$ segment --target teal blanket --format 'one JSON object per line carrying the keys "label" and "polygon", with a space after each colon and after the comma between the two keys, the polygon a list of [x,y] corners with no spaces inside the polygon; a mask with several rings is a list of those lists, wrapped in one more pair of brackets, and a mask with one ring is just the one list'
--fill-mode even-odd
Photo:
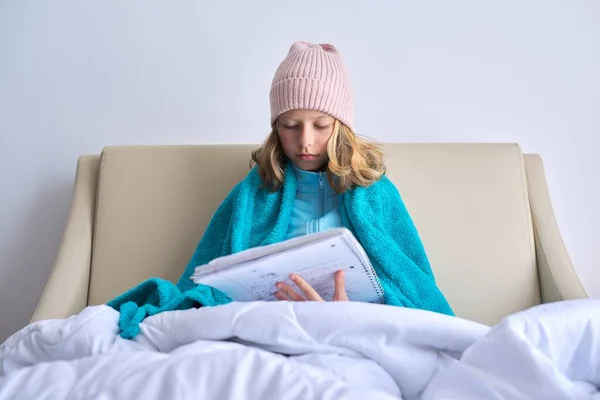
{"label": "teal blanket", "polygon": [[[232,301],[225,294],[213,288],[195,284],[189,279],[197,266],[205,264],[217,257],[239,252],[253,247],[267,245],[285,240],[296,190],[296,180],[291,166],[287,164],[285,182],[281,190],[273,193],[263,187],[257,168],[253,168],[244,180],[239,182],[217,209],[177,285],[157,278],[152,278],[114,299],[107,304],[121,312],[119,324],[122,337],[131,338],[139,333],[139,323],[146,317],[163,311],[224,304]],[[351,231],[363,246],[381,281],[385,294],[385,304],[428,310],[454,316],[453,311],[437,286],[424,248],[411,218],[396,188],[385,175],[380,180],[366,188],[359,187],[342,194],[341,213],[343,225]]]}

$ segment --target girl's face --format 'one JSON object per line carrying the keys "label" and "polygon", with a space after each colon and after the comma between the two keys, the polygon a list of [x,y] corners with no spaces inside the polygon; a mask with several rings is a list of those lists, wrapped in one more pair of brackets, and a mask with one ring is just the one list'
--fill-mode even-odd
{"label": "girl's face", "polygon": [[309,171],[318,171],[328,162],[327,149],[327,143],[332,134],[335,120],[334,118],[324,113],[312,110],[290,110],[280,115],[278,119],[277,127],[279,138],[286,155],[298,168]]}

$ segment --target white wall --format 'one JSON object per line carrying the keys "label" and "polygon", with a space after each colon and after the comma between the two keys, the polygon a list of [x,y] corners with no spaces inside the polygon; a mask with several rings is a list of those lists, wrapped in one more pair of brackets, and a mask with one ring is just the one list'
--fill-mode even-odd
{"label": "white wall", "polygon": [[382,141],[455,142],[519,142],[525,151],[542,153],[559,223],[570,253],[587,289],[595,296],[600,294],[600,259],[594,227],[600,226],[600,191],[598,187],[600,136],[600,2],[596,1],[383,1],[293,1],[51,1],[3,0],[0,4],[0,271],[0,341],[27,323],[49,273],[66,217],[76,159],[82,153],[98,153],[105,145],[126,144],[228,143],[260,141],[268,130],[268,87],[275,68],[295,39],[334,43],[343,53],[354,80],[358,132]]}

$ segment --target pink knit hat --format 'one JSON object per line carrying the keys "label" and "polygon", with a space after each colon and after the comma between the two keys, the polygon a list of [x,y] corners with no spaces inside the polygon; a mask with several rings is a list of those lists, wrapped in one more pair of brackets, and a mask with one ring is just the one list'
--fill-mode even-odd
{"label": "pink knit hat", "polygon": [[353,103],[351,85],[349,75],[343,64],[340,54],[334,46],[327,44],[315,44],[299,41],[292,45],[287,55],[278,68],[273,79],[270,94],[271,120],[272,126],[281,113],[294,109],[307,109],[319,111],[332,116],[353,129]]}

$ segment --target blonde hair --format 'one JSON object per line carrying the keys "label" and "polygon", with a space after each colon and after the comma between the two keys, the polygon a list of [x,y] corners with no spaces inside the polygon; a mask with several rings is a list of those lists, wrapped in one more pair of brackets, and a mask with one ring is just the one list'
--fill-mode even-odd
{"label": "blonde hair", "polygon": [[[383,152],[377,144],[370,143],[356,135],[350,128],[339,121],[335,120],[332,134],[327,145],[328,162],[325,169],[330,183],[335,192],[340,194],[356,186],[366,187],[378,180],[385,172],[385,167],[383,161]],[[258,165],[258,172],[265,186],[269,186],[272,191],[277,191],[283,186],[285,175],[284,171],[285,167],[286,157],[278,135],[277,122],[275,122],[273,129],[260,148],[253,151],[250,166]]]}

